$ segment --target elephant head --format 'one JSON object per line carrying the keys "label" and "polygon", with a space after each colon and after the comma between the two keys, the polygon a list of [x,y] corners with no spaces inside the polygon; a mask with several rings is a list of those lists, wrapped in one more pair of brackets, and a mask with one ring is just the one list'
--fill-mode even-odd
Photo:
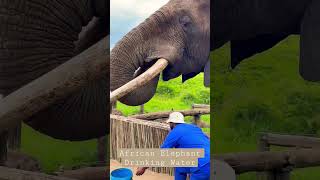
{"label": "elephant head", "polygon": [[[210,48],[210,0],[171,0],[142,23],[131,31],[119,41],[111,51],[110,60],[110,90],[112,91],[122,86],[150,68],[158,59],[165,59],[169,61],[169,64],[162,73],[162,78],[166,81],[182,75],[184,81],[196,75],[205,69],[205,65],[209,66],[208,63]],[[120,99],[121,102],[130,105],[139,105],[144,103],[151,99],[155,93],[159,77],[159,75],[146,84],[133,91]]]}
{"label": "elephant head", "polygon": [[[46,1],[42,0],[13,0],[13,1],[0,1],[0,90],[0,94],[7,95],[67,61],[83,51],[93,44],[109,34],[109,12],[107,0],[69,0],[67,1],[55,0]],[[97,79],[86,86],[71,94],[66,98],[45,109],[29,118],[23,121],[33,128],[52,137],[67,140],[84,140],[99,137],[106,134],[107,126],[107,98],[108,86],[106,78]]]}

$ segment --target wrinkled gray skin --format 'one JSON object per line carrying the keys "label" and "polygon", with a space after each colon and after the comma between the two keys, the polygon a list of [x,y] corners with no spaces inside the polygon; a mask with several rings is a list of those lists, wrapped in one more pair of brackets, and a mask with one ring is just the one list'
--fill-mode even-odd
{"label": "wrinkled gray skin", "polygon": [[291,34],[300,34],[300,74],[305,80],[314,81],[320,81],[320,0],[301,0],[297,1],[287,0],[243,0],[239,1],[233,0],[214,0],[212,5],[211,16],[211,50],[215,50],[231,40],[231,67],[234,68],[243,60],[253,55],[264,51],[272,47]]}
{"label": "wrinkled gray skin", "polygon": [[[110,59],[110,84],[111,92],[131,80],[137,75],[142,73],[160,58],[166,58],[169,62],[169,66],[163,71],[163,80],[169,80],[183,74],[183,80],[190,78],[203,71],[208,60],[210,47],[210,29],[209,25],[210,13],[210,0],[172,0],[157,11],[142,23],[130,32],[116,44],[111,52]],[[155,93],[159,77],[159,75],[146,85],[140,88],[120,99],[120,101],[128,105],[140,105],[150,100]],[[140,67],[139,74],[135,73]]]}
{"label": "wrinkled gray skin", "polygon": [[[105,36],[109,33],[109,1],[105,0],[52,0],[48,1],[40,0],[12,0],[10,1],[0,1],[0,94],[7,95],[33,80],[44,74],[70,59],[86,49]],[[52,137],[67,140],[85,140],[99,137],[106,134],[107,126],[107,95],[108,89],[106,79],[97,79],[97,80],[53,105],[30,118],[24,121],[30,126],[39,131]]]}
{"label": "wrinkled gray skin", "polygon": [[[240,1],[234,0],[213,0],[211,6],[211,13],[209,12],[210,0],[172,0],[148,19],[130,32],[115,46],[111,53],[111,85],[111,90],[114,90],[132,79],[136,76],[135,71],[140,67],[143,71],[137,71],[140,73],[144,71],[154,63],[154,59],[165,58],[170,61],[170,65],[163,73],[163,79],[168,80],[176,77],[182,74],[184,80],[192,77],[201,71],[205,70],[205,83],[207,86],[210,82],[210,64],[207,60],[209,53],[208,47],[209,42],[208,39],[210,35],[211,51],[217,49],[226,43],[231,41],[231,67],[234,68],[243,60],[253,55],[264,51],[272,47],[291,34],[301,34],[300,69],[300,73],[304,79],[311,81],[320,81],[320,73],[320,1],[314,0],[302,0],[298,1],[286,0],[244,0]],[[124,97],[120,101],[128,105],[137,105],[145,103],[154,95],[158,81],[158,77],[145,86]]]}

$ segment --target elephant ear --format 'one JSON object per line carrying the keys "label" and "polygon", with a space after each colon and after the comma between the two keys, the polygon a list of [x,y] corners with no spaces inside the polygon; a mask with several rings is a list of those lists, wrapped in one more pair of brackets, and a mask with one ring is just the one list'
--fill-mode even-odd
{"label": "elephant ear", "polygon": [[210,59],[209,59],[206,64],[204,68],[204,84],[206,87],[210,87]]}
{"label": "elephant ear", "polygon": [[260,53],[267,50],[271,48],[277,44],[284,39],[288,37],[288,34],[267,34],[263,35],[260,35],[254,38],[249,39],[245,40],[235,40],[231,41],[231,68],[234,69],[239,63],[245,59],[250,57],[258,53]]}
{"label": "elephant ear", "polygon": [[301,28],[300,51],[300,73],[302,77],[306,80],[313,81],[320,81],[320,0],[314,0],[310,4],[305,13],[302,21]]}

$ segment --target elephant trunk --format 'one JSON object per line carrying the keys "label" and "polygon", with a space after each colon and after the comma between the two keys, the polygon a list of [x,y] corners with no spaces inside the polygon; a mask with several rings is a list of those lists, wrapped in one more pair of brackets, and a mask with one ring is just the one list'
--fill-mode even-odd
{"label": "elephant trunk", "polygon": [[[29,0],[14,0],[12,1],[0,1],[0,20],[1,24],[0,31],[0,94],[7,95],[23,86],[67,61],[100,39],[102,37],[89,37],[96,40],[84,40],[85,42],[78,41],[83,26],[85,26],[96,16],[106,17],[108,13],[103,14],[104,9],[99,9],[96,7],[107,7],[102,5],[105,0],[81,0],[59,1]],[[85,140],[99,137],[106,134],[106,126],[107,111],[106,109],[107,79],[97,79],[81,89],[29,118],[23,121],[33,128],[45,134],[55,138],[66,140]],[[97,34],[105,37],[108,27],[105,27],[105,31]],[[102,26],[99,30],[103,31]]]}
{"label": "elephant trunk", "polygon": [[[148,65],[139,63],[140,59],[144,59],[146,57],[140,57],[140,54],[136,52],[132,52],[132,54],[128,54],[122,51],[125,49],[120,47],[116,47],[112,51],[110,57],[110,90],[113,91],[124,85],[139,75],[144,71],[150,67],[154,62],[152,62]],[[158,75],[147,83],[143,85],[132,91],[123,97],[118,100],[127,105],[135,106],[143,104],[147,102],[154,96],[159,79],[159,75]],[[128,44],[135,44],[129,40],[126,40],[123,42],[125,47],[127,43]]]}
{"label": "elephant trunk", "polygon": [[[150,37],[156,33],[160,33],[163,27],[160,27],[161,21],[164,21],[164,12],[165,7],[163,7],[141,24],[130,32],[119,41],[111,51],[110,60],[110,90],[113,91],[124,85],[138,76],[144,72],[152,66],[162,56],[156,56],[155,53],[156,50],[151,40],[154,37]],[[127,105],[135,106],[143,104],[147,102],[154,96],[159,78],[159,74],[152,79],[148,82],[134,90],[129,93],[123,97],[118,100]]]}

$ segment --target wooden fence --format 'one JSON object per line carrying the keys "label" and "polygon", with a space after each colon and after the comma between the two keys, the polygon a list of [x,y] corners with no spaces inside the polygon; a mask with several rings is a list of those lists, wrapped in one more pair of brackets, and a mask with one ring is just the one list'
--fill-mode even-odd
{"label": "wooden fence", "polygon": [[[120,162],[123,160],[117,156],[118,149],[127,148],[159,148],[163,142],[169,131],[169,125],[156,121],[160,119],[167,119],[172,111],[167,111],[165,112],[160,112],[141,114],[134,115],[127,117],[116,115],[111,115],[110,122],[110,158]],[[195,107],[190,110],[177,110],[186,116],[195,116],[200,117],[201,115],[210,114],[210,109],[208,105],[194,105]],[[151,170],[155,172],[168,174],[173,176],[173,168],[151,168]]]}
{"label": "wooden fence", "polygon": [[[193,123],[197,125],[201,123],[200,122],[201,115],[210,114],[210,105],[202,104],[194,104],[191,106],[191,110],[181,110],[177,112],[181,112],[184,116],[193,116]],[[163,112],[147,113],[145,115],[144,109],[144,105],[141,105],[139,114],[131,116],[130,117],[147,120],[152,120],[150,121],[161,119],[165,119],[169,117],[169,115],[172,111]]]}
{"label": "wooden fence", "polygon": [[[214,156],[215,159],[222,160],[226,162],[235,170],[236,174],[240,174],[248,172],[257,172],[257,180],[290,180],[290,173],[296,168],[306,168],[311,167],[320,166],[320,138],[302,136],[284,135],[268,133],[260,133],[258,137],[258,152],[235,153],[223,154]],[[283,151],[271,151],[271,146],[286,147],[290,149]]]}
{"label": "wooden fence", "polygon": [[[300,149],[298,150],[290,150],[278,152],[277,151],[273,152],[265,151],[267,152],[259,152],[237,153],[223,154],[214,156],[215,159],[222,160],[228,163],[232,167],[233,167],[236,173],[239,174],[256,171],[258,172],[278,170],[283,169],[283,170],[287,169],[291,170],[293,168],[305,168],[309,167],[320,166],[320,149]],[[282,180],[281,178],[277,179]]]}
{"label": "wooden fence", "polygon": [[[166,124],[158,122],[150,121],[129,117],[120,116],[116,115],[110,115],[110,137],[111,141],[110,146],[110,158],[121,162],[123,161],[117,154],[120,149],[125,148],[159,148],[169,132],[169,126]],[[151,170],[155,172],[168,174],[171,175],[173,174],[173,168],[162,167],[164,168],[151,168]]]}
{"label": "wooden fence", "polygon": [[[259,133],[258,138],[258,151],[263,152],[267,151],[271,151],[271,146],[276,146],[290,148],[301,149],[320,148],[320,138],[311,137],[305,136],[287,135],[268,133]],[[293,169],[291,168],[287,168],[285,169],[276,169],[266,172],[261,173],[257,173],[257,179],[260,180],[275,180],[278,178],[277,177],[281,176],[283,180],[289,180],[290,178],[290,174]]]}

